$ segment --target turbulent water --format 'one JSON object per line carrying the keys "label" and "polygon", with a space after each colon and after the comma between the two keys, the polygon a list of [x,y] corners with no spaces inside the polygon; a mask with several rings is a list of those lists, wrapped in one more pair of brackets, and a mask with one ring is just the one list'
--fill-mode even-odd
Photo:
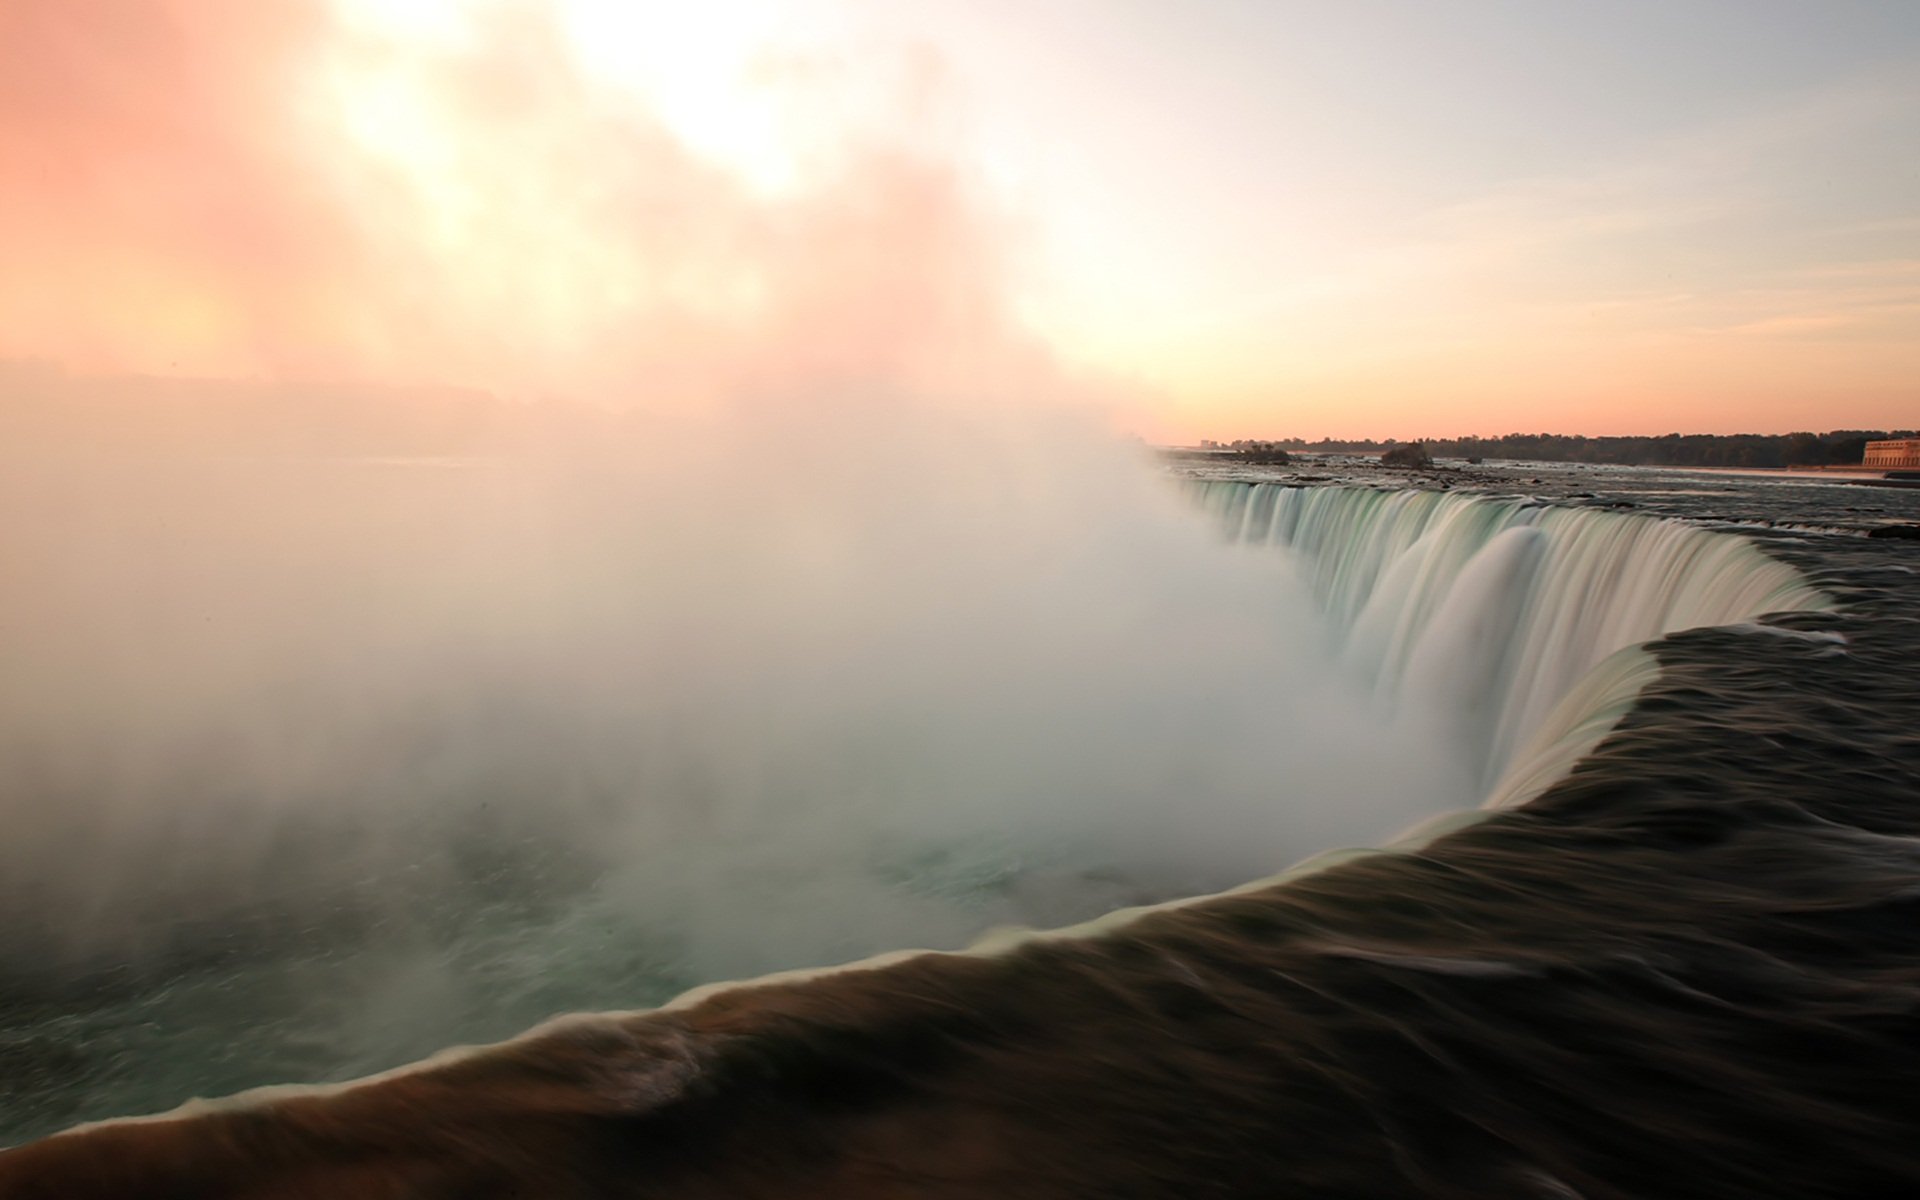
{"label": "turbulent water", "polygon": [[[985,957],[912,960],[881,972],[716,997],[618,1035],[658,1063],[709,1078],[707,1097],[761,1082],[746,1123],[804,1111],[836,1148],[817,1163],[802,1144],[769,1143],[769,1163],[791,1152],[828,1173],[855,1159],[970,1194],[1254,1194],[1275,1178],[1317,1195],[1861,1195],[1917,1177],[1901,1084],[1916,1068],[1915,942],[1902,907],[1920,886],[1913,799],[1920,776],[1912,560],[1903,545],[1834,533],[1769,534],[1765,548],[1702,523],[1790,507],[1801,525],[1862,530],[1896,515],[1910,494],[1615,473],[1588,488],[1589,477],[1538,469],[1477,482],[1484,495],[1293,486],[1282,475],[1187,484],[1246,560],[1283,563],[1318,604],[1317,625],[1377,744],[1329,746],[1342,778],[1365,781],[1368,755],[1411,761],[1431,774],[1434,801],[1395,808],[1362,798],[1378,842],[1408,821],[1486,799],[1510,807],[1409,855],[1370,856],[1287,882]],[[452,913],[432,955],[410,938],[367,941],[359,928],[302,930],[301,954],[268,951],[225,926],[143,973],[9,978],[7,1121],[15,1138],[85,1117],[164,1107],[186,1091],[335,1075],[416,1054],[418,1034],[342,1054],[341,1028],[365,1029],[366,993],[339,992],[338,939],[394,956],[385,1002],[398,1025],[438,1005],[443,1043],[462,1034],[447,997],[447,946],[482,978],[542,981],[509,1015],[652,1003],[701,977],[614,912],[621,894],[568,882],[578,859],[478,837],[490,891],[455,898],[508,913],[486,937]],[[892,861],[908,895],[966,896],[982,924],[1047,908],[1019,892],[1051,891],[1057,920],[1180,892],[1182,882],[1099,839],[1040,863],[951,837]],[[1233,837],[1282,840],[1273,867],[1356,835],[1367,823],[1320,826],[1291,841],[1202,788],[1197,809]],[[969,1156],[886,1138],[864,1114],[907,1112],[980,1131]],[[727,918],[752,926],[816,902],[804,879],[783,877],[741,898]],[[232,1061],[168,1067],[178,1042],[207,1027],[236,1030]],[[673,1117],[696,1156],[734,1136]],[[1182,812],[1182,780],[1160,777],[1151,788]],[[1252,575],[1268,606],[1294,586]],[[1246,702],[1239,687],[1179,703]],[[325,1006],[356,1009],[354,1021],[325,1021]],[[1268,781],[1281,809],[1302,793]],[[1618,512],[1624,502],[1689,522]]]}

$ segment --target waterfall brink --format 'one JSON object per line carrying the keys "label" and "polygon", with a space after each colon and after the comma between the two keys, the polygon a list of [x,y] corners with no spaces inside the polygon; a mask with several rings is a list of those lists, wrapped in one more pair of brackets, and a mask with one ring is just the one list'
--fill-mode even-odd
{"label": "waterfall brink", "polygon": [[1235,542],[1291,550],[1349,666],[1371,682],[1383,706],[1427,706],[1465,749],[1493,806],[1525,802],[1599,741],[1656,672],[1650,657],[1631,648],[1681,629],[1741,623],[1764,613],[1832,608],[1832,601],[1792,567],[1771,558],[1746,539],[1638,515],[1433,492],[1195,480],[1195,497]]}

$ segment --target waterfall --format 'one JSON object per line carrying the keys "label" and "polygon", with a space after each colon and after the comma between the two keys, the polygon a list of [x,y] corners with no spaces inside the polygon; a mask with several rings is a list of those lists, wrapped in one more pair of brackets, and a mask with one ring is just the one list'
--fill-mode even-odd
{"label": "waterfall", "polygon": [[1314,595],[1344,661],[1371,684],[1383,706],[1426,705],[1466,749],[1493,804],[1518,803],[1544,787],[1605,734],[1655,672],[1651,657],[1632,648],[1677,630],[1740,623],[1771,611],[1827,609],[1833,602],[1790,566],[1770,558],[1750,541],[1662,518],[1436,492],[1229,481],[1192,481],[1195,497],[1236,543],[1289,550]]}
{"label": "waterfall", "polygon": [[1047,457],[1028,487],[960,462],[936,481],[824,474],[767,514],[763,489],[729,493],[727,506],[674,505],[621,461],[587,464],[550,487],[544,464],[423,472],[214,463],[114,480],[91,518],[87,474],[62,473],[21,496],[73,496],[1,530],[36,584],[8,597],[14,670],[0,678],[0,800],[11,806],[0,859],[0,968],[50,1000],[0,1033],[55,1064],[0,1100],[0,1139],[274,1081],[341,1078],[387,1068],[451,1042],[499,1039],[558,1011],[654,1005],[712,981],[820,968],[909,945],[958,950],[994,926],[1051,929],[984,940],[979,950],[1096,933],[1239,883],[1249,892],[1383,845],[1405,846],[1538,792],[1605,735],[1657,668],[1640,644],[1669,631],[1827,601],[1749,541],[1644,517],[1424,493],[1199,482],[1185,498],[1144,472],[1073,474]]}

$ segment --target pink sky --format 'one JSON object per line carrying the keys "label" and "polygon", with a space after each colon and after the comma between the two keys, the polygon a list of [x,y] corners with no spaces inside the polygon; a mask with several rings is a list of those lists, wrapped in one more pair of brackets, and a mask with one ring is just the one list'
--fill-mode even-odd
{"label": "pink sky", "polygon": [[1808,34],[1789,6],[1762,5],[1725,61],[1683,53],[1736,35],[1632,5],[1597,34],[1600,9],[1571,4],[1552,20],[1490,0],[1438,33],[1415,6],[1190,6],[736,0],[711,5],[19,0],[0,9],[0,173],[15,185],[0,190],[0,357],[51,360],[75,371],[465,386],[674,410],[720,403],[749,381],[801,377],[1058,397],[1108,405],[1115,425],[1153,438],[1442,435],[1530,430],[1599,433],[1912,426],[1920,415],[1920,204],[1907,135],[1920,136],[1920,26],[1871,5]]}

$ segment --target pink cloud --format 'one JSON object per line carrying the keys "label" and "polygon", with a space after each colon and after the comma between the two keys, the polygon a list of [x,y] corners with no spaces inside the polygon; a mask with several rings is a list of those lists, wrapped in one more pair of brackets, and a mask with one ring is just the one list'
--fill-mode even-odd
{"label": "pink cloud", "polygon": [[0,32],[21,67],[0,80],[0,174],[30,183],[0,193],[0,232],[14,251],[0,285],[0,355],[49,357],[79,369],[454,384],[632,400],[708,400],[756,380],[801,374],[961,385],[966,372],[1000,380],[1044,368],[1040,350],[1005,317],[1002,238],[960,170],[898,146],[849,149],[827,181],[793,196],[767,199],[684,146],[631,96],[595,83],[578,69],[555,25],[531,9],[492,11],[459,45],[397,45],[343,25],[319,4],[23,1],[0,12]]}

